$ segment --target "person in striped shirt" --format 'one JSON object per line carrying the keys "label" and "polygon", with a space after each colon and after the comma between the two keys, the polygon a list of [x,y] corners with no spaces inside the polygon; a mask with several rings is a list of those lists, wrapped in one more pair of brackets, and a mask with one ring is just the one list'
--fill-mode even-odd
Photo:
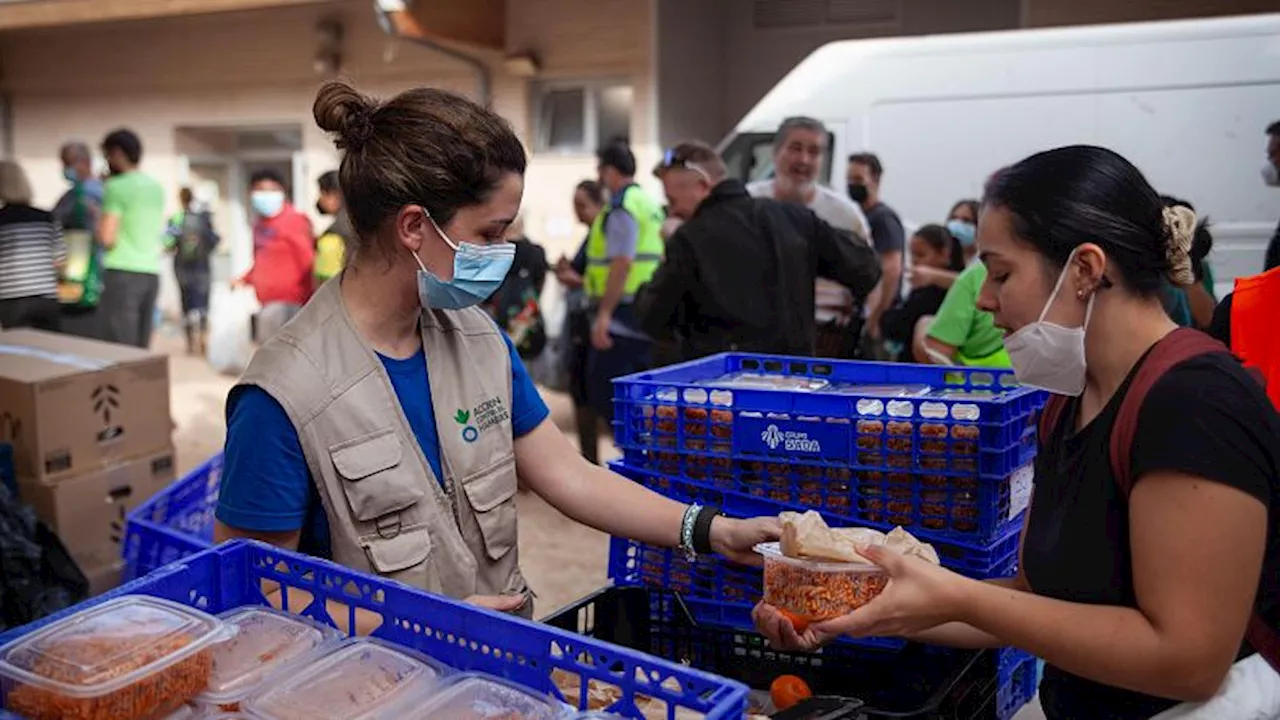
{"label": "person in striped shirt", "polygon": [[58,273],[66,258],[67,251],[59,227],[50,213],[32,207],[32,193],[29,181],[21,166],[11,161],[1,161],[0,166],[0,249],[0,328],[8,329],[28,327],[52,331],[59,331],[60,309],[57,294]]}

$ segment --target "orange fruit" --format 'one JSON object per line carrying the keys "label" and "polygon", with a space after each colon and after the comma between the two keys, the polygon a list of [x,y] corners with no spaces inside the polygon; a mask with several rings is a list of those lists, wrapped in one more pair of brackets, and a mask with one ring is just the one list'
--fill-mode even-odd
{"label": "orange fruit", "polygon": [[810,624],[809,619],[787,610],[779,609],[779,613],[791,623],[797,633],[804,633]]}
{"label": "orange fruit", "polygon": [[804,680],[794,675],[783,675],[776,678],[772,683],[770,689],[771,698],[776,710],[781,711],[788,710],[803,701],[812,697],[812,691]]}

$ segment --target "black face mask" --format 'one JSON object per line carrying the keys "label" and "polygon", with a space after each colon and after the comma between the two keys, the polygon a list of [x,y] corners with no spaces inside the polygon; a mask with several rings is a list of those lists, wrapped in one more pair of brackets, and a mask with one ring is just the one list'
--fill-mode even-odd
{"label": "black face mask", "polygon": [[866,185],[854,183],[848,183],[848,192],[849,196],[855,203],[862,204],[867,200],[869,192]]}

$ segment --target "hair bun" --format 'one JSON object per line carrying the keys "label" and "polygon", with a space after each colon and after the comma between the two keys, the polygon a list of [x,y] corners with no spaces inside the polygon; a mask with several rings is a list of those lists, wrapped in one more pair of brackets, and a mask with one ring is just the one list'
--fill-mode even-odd
{"label": "hair bun", "polygon": [[337,135],[336,146],[340,149],[359,150],[374,135],[373,116],[377,109],[377,102],[358,92],[346,81],[334,80],[326,83],[318,91],[313,107],[313,114],[317,124],[321,129]]}
{"label": "hair bun", "polygon": [[1183,206],[1176,205],[1163,208],[1163,219],[1166,241],[1166,251],[1169,278],[1177,285],[1188,285],[1194,282],[1191,254],[1191,248],[1196,225],[1196,214],[1191,210]]}

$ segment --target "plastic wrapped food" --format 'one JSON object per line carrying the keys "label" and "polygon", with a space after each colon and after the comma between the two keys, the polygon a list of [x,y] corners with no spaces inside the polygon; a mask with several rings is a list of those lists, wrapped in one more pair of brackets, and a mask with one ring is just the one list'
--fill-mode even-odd
{"label": "plastic wrapped food", "polygon": [[832,386],[828,391],[835,394],[868,396],[869,397],[916,397],[929,394],[932,390],[932,386],[921,384],[884,385],[869,385],[861,384],[841,383]]}
{"label": "plastic wrapped food", "polygon": [[422,701],[447,671],[442,665],[411,651],[371,638],[358,638],[346,641],[336,646],[321,659],[303,666],[270,687],[250,697],[245,704],[248,714],[267,720],[377,720],[406,717],[405,703]]}
{"label": "plastic wrapped food", "polygon": [[864,545],[884,545],[904,554],[914,555],[935,563],[939,561],[935,550],[928,544],[920,542],[900,527],[887,534],[868,528],[830,529],[819,514],[813,511],[804,514],[782,513],[780,517],[783,529],[781,542],[759,545],[756,550],[764,556],[764,601],[802,620],[819,621],[846,614],[868,603],[886,587],[888,578],[879,567],[867,562],[857,549]]}
{"label": "plastic wrapped food", "polygon": [[903,554],[917,557],[938,564],[939,558],[934,548],[927,543],[922,542],[900,527],[886,534],[872,528],[853,528],[831,529],[817,512],[810,511],[803,514],[785,512],[778,516],[783,528],[779,551],[790,558],[852,563],[862,563],[867,560],[857,552],[858,545],[883,545]]}
{"label": "plastic wrapped food", "polygon": [[268,675],[283,668],[308,660],[342,636],[337,630],[308,619],[266,607],[248,607],[234,610],[220,616],[223,621],[239,630],[234,638],[213,647],[213,669],[208,682],[208,689],[195,700],[197,705],[225,711],[239,711],[242,702],[260,686]]}
{"label": "plastic wrapped food", "polygon": [[805,622],[819,621],[841,616],[863,606],[883,591],[889,580],[881,569],[871,563],[827,562],[790,558],[783,554],[778,543],[769,543],[756,548],[764,557],[764,601]]}
{"label": "plastic wrapped food", "polygon": [[524,689],[496,678],[477,674],[460,676],[452,680],[424,703],[403,715],[414,720],[555,720],[563,716],[564,708],[549,700],[541,698]]}
{"label": "plastic wrapped food", "polygon": [[5,691],[5,709],[32,720],[141,720],[165,715],[178,710],[205,688],[212,668],[212,645],[226,638],[230,631],[221,621],[205,613],[169,601],[143,596],[124,596],[80,612],[0,648],[0,679]]}
{"label": "plastic wrapped food", "polygon": [[754,389],[804,391],[813,391],[822,390],[830,385],[829,381],[820,379],[803,377],[765,374],[749,372],[737,372],[728,374],[713,380],[706,381],[705,384],[734,389]]}

